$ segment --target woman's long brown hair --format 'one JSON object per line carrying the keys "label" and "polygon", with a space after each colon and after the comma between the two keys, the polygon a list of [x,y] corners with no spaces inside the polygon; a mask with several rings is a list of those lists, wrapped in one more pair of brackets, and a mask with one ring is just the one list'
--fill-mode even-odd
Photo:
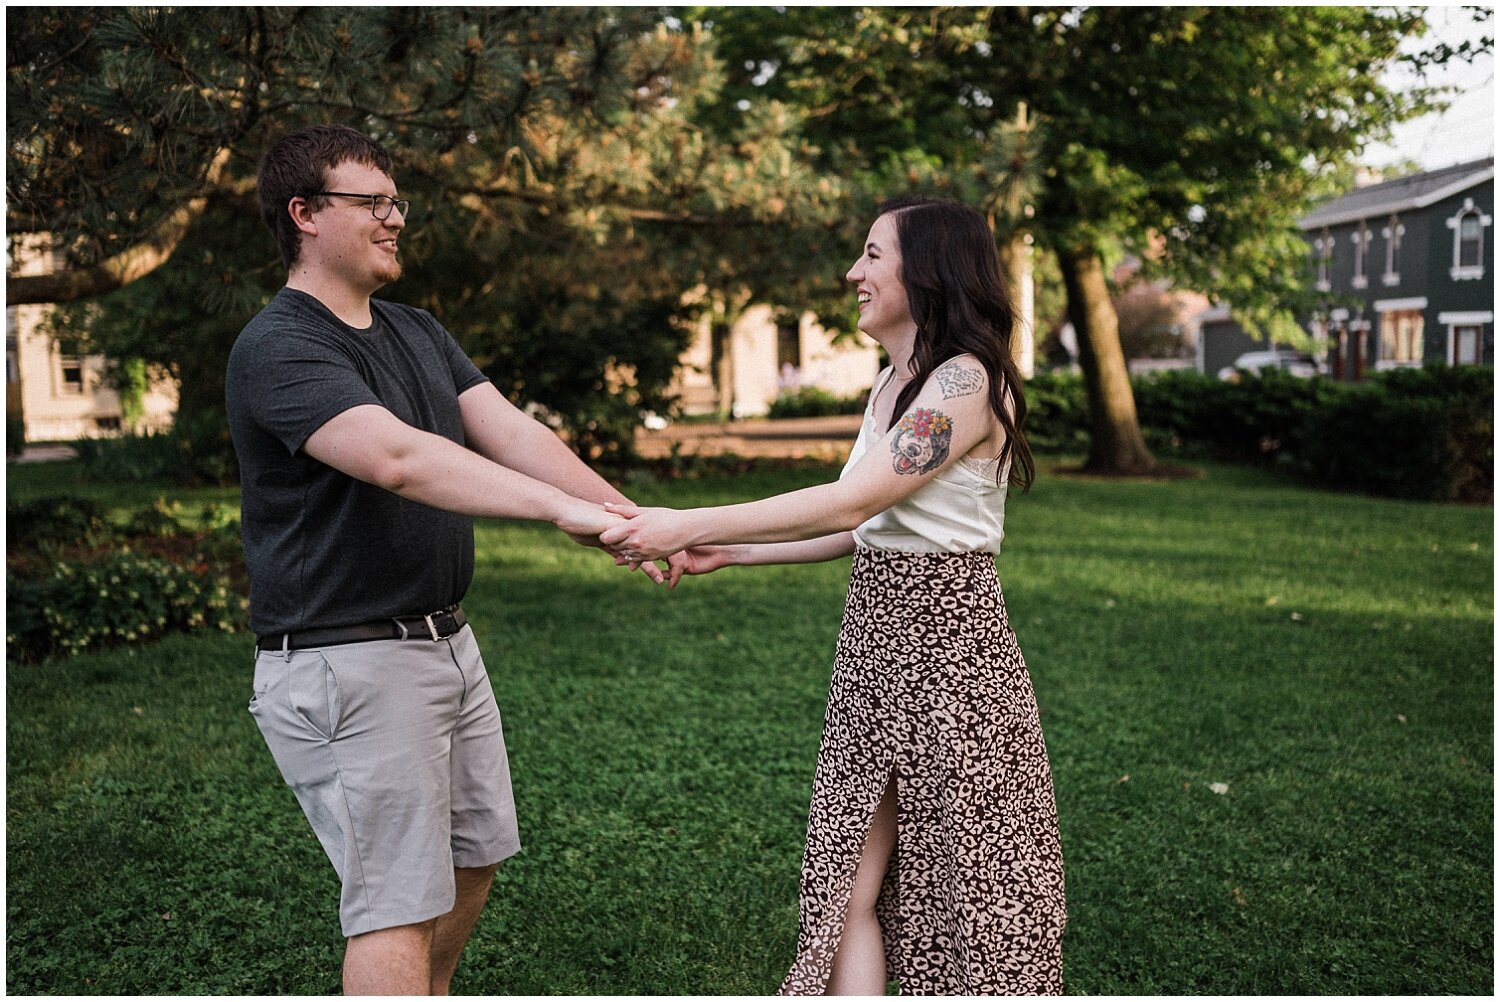
{"label": "woman's long brown hair", "polygon": [[901,198],[882,204],[879,214],[894,216],[901,257],[900,276],[917,331],[911,365],[913,377],[898,394],[890,424],[895,425],[935,369],[958,354],[973,354],[987,371],[989,404],[1006,432],[999,459],[1002,471],[1010,461],[1009,483],[1029,491],[1036,468],[1022,428],[1026,411],[1022,380],[1011,353],[1014,311],[1001,274],[993,235],[981,214],[962,204],[922,198]]}

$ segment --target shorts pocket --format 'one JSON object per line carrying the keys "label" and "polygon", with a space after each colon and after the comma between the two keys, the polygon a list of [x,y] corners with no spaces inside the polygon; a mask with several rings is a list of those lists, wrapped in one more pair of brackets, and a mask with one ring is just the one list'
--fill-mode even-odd
{"label": "shorts pocket", "polygon": [[339,699],[338,680],[331,666],[320,654],[310,652],[302,657],[294,657],[289,666],[288,694],[291,711],[321,737],[331,740],[335,737],[339,718]]}
{"label": "shorts pocket", "polygon": [[266,697],[277,676],[285,667],[284,659],[273,661],[257,653],[253,666],[252,692],[248,707],[251,713],[256,713],[259,705]]}

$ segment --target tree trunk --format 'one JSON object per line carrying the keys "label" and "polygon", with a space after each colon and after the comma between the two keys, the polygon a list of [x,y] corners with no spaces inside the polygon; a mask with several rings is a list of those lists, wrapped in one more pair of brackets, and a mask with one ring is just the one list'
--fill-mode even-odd
{"label": "tree trunk", "polygon": [[711,366],[716,398],[716,412],[721,421],[733,419],[734,391],[734,365],[732,327],[729,322],[715,319],[711,324]]}
{"label": "tree trunk", "polygon": [[1090,444],[1084,470],[1110,474],[1152,474],[1158,467],[1142,437],[1118,328],[1118,319],[1109,295],[1100,254],[1092,245],[1084,244],[1061,248],[1058,257],[1066,289],[1069,313],[1076,331],[1089,408]]}
{"label": "tree trunk", "polygon": [[1030,234],[1017,232],[1009,241],[1002,241],[997,247],[1014,314],[1014,320],[1010,346],[1013,359],[1023,379],[1030,379],[1034,375],[1035,363],[1034,331],[1035,327],[1035,308],[1033,254]]}

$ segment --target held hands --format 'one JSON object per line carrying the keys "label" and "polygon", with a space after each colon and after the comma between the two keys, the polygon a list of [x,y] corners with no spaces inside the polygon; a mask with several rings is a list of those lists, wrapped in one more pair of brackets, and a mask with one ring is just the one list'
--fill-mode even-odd
{"label": "held hands", "polygon": [[606,511],[626,517],[601,533],[600,540],[606,546],[617,549],[630,559],[646,561],[665,558],[687,548],[691,542],[691,531],[687,523],[689,517],[687,513],[668,508],[643,508],[628,504],[605,503]]}
{"label": "held hands", "polygon": [[[701,546],[689,548],[673,543],[674,538],[687,539],[683,513],[670,509],[643,509],[631,504],[597,503],[578,500],[567,507],[554,523],[579,545],[601,549],[613,557],[618,565],[641,571],[656,583],[675,587],[683,575],[703,575],[734,563],[731,547]],[[655,560],[665,560],[667,568],[665,573],[656,565]]]}
{"label": "held hands", "polygon": [[691,533],[688,523],[690,516],[684,512],[663,508],[644,509],[634,505],[607,503],[606,508],[611,512],[627,516],[629,521],[616,524],[601,536],[602,542],[620,553],[616,563],[629,563],[633,568],[642,561],[656,559],[665,552],[669,567],[669,586],[674,588],[683,575],[702,575],[736,563],[732,547],[705,545],[688,547]]}
{"label": "held hands", "polygon": [[[618,550],[602,542],[599,537],[601,533],[625,521],[623,517],[605,510],[604,506],[591,502],[575,499],[554,519],[554,524],[577,544],[587,547],[600,548],[615,558],[617,565],[629,563],[631,570],[638,569],[657,584],[665,583],[667,578],[656,564],[648,561],[630,561]],[[669,559],[669,569],[673,570],[671,585],[675,586],[683,571],[677,570]]]}

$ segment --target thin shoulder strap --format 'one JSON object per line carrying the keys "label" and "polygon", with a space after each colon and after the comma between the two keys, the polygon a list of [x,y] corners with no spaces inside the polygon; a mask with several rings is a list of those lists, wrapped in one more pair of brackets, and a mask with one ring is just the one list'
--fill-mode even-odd
{"label": "thin shoulder strap", "polygon": [[887,373],[885,378],[875,390],[871,397],[870,404],[870,410],[873,415],[875,409],[875,405],[878,400],[879,395],[894,377],[894,364],[888,368]]}

